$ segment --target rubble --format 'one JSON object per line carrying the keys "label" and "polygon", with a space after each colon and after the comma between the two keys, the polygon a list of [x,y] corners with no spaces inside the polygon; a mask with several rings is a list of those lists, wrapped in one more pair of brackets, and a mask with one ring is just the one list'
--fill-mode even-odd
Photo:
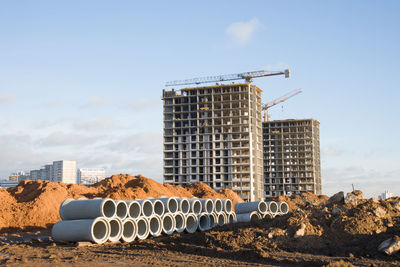
{"label": "rubble", "polygon": [[326,204],[329,205],[329,204],[342,203],[344,202],[344,193],[345,192],[341,191],[335,194],[327,200]]}
{"label": "rubble", "polygon": [[378,251],[381,251],[387,254],[388,255],[395,253],[400,250],[400,239],[397,235],[387,239],[380,244],[378,248]]}
{"label": "rubble", "polygon": [[346,198],[344,200],[345,204],[356,205],[361,201],[359,200],[363,200],[364,198],[362,191],[358,190],[354,190],[354,191],[347,193]]}

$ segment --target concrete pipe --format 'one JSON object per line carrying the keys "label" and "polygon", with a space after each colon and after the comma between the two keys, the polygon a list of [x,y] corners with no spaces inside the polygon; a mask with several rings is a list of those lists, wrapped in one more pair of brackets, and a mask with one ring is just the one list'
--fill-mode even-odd
{"label": "concrete pipe", "polygon": [[284,214],[283,215],[288,213],[289,211],[289,207],[287,203],[285,202],[278,202],[278,208],[279,206],[278,210],[280,214]]}
{"label": "concrete pipe", "polygon": [[197,228],[198,228],[198,224],[199,224],[197,215],[192,213],[188,213],[190,214],[185,215],[185,219],[186,223],[185,230],[187,233],[192,233],[196,232]]}
{"label": "concrete pipe", "polygon": [[116,206],[115,202],[111,199],[80,199],[76,200],[72,199],[65,199],[61,204],[59,209],[59,213],[62,220],[70,220],[89,219],[93,219],[98,217],[102,217],[111,218],[115,216],[116,212]]}
{"label": "concrete pipe", "polygon": [[224,213],[225,212],[216,214],[217,218],[215,221],[218,226],[221,226],[225,224],[225,218]]}
{"label": "concrete pipe", "polygon": [[128,215],[128,206],[126,202],[127,201],[123,201],[119,200],[114,202],[116,202],[116,215],[120,220],[124,220]]}
{"label": "concrete pipe", "polygon": [[265,218],[269,220],[274,218],[274,216],[270,213],[268,212],[263,215],[264,220]]}
{"label": "concrete pipe", "polygon": [[174,215],[170,213],[165,213],[162,218],[162,230],[165,234],[170,235],[175,231],[175,225],[176,227],[175,219]]}
{"label": "concrete pipe", "polygon": [[228,224],[229,222],[228,214],[225,212],[220,213],[223,215],[224,220],[224,224]]}
{"label": "concrete pipe", "polygon": [[149,222],[147,218],[143,217],[139,217],[136,221],[137,227],[137,235],[138,239],[142,240],[147,238],[149,236],[150,232]]}
{"label": "concrete pipe", "polygon": [[131,218],[127,218],[122,222],[123,228],[121,238],[122,241],[128,243],[134,241],[137,235],[137,225],[136,221]]}
{"label": "concrete pipe", "polygon": [[157,215],[154,215],[148,218],[149,223],[149,227],[150,233],[153,237],[157,237],[161,235],[163,229],[162,225],[162,221],[161,217]]}
{"label": "concrete pipe", "polygon": [[179,233],[183,232],[185,230],[186,224],[185,216],[182,212],[178,212],[174,214],[175,224],[175,231]]}
{"label": "concrete pipe", "polygon": [[110,234],[108,240],[108,241],[113,242],[120,240],[123,230],[123,226],[122,221],[117,217],[113,217],[115,218],[108,219],[110,227]]}
{"label": "concrete pipe", "polygon": [[211,214],[213,211],[214,205],[212,200],[210,199],[199,199],[202,205],[202,213],[206,213]]}
{"label": "concrete pipe", "polygon": [[233,207],[232,202],[230,199],[221,199],[221,200],[223,207],[223,211],[228,213],[233,211]]}
{"label": "concrete pipe", "polygon": [[222,212],[223,208],[223,204],[221,200],[222,199],[212,199],[213,203],[213,212],[219,213]]}
{"label": "concrete pipe", "polygon": [[190,207],[190,212],[195,214],[198,215],[201,213],[202,209],[202,204],[199,199],[195,198],[191,198],[193,199],[189,199]]}
{"label": "concrete pipe", "polygon": [[263,214],[267,212],[268,210],[266,202],[262,201],[257,201],[255,202],[242,202],[236,203],[235,208],[235,213],[237,214],[246,213],[250,213],[254,211],[256,211]]}
{"label": "concrete pipe", "polygon": [[107,241],[109,237],[110,233],[110,226],[107,218],[99,217],[94,219],[72,220],[65,220],[57,222],[52,228],[52,236],[53,240],[58,241],[69,242],[88,241],[96,243],[101,244]]}
{"label": "concrete pipe", "polygon": [[279,207],[277,202],[273,201],[268,201],[270,202],[266,202],[266,203],[268,207],[268,211],[272,213],[273,214],[275,214],[279,212]]}
{"label": "concrete pipe", "polygon": [[254,211],[250,213],[246,213],[236,214],[237,218],[237,222],[254,222],[262,219],[261,214],[256,211]]}
{"label": "concrete pipe", "polygon": [[[218,222],[218,214],[214,212],[211,214],[210,213],[210,221],[213,221],[213,224],[212,228],[217,226],[219,225]],[[212,216],[213,218],[212,220],[211,218]]]}
{"label": "concrete pipe", "polygon": [[149,200],[147,199],[145,200],[137,200],[141,206],[141,211],[142,211],[141,215],[147,218],[151,217],[154,213],[153,203]]}
{"label": "concrete pipe", "polygon": [[199,231],[206,231],[210,229],[210,218],[209,213],[205,212],[198,215],[198,227]]}
{"label": "concrete pipe", "polygon": [[165,209],[165,213],[169,212],[170,213],[176,213],[178,210],[178,202],[176,198],[174,197],[162,197],[157,199],[163,202]]}
{"label": "concrete pipe", "polygon": [[155,214],[161,217],[164,215],[165,211],[164,203],[158,199],[151,198],[147,199],[150,200],[153,204],[153,208],[154,214]]}
{"label": "concrete pipe", "polygon": [[179,198],[177,199],[178,203],[178,211],[182,212],[184,214],[188,214],[190,211],[190,203],[187,198]]}
{"label": "concrete pipe", "polygon": [[141,211],[141,206],[139,202],[135,200],[131,201],[127,201],[128,209],[128,214],[130,218],[135,219],[139,218],[140,215],[141,217],[142,209]]}
{"label": "concrete pipe", "polygon": [[211,229],[215,227],[216,225],[216,216],[215,218],[214,213],[210,213],[212,214],[209,214],[209,229]]}
{"label": "concrete pipe", "polygon": [[227,218],[228,218],[227,220],[229,224],[235,223],[237,222],[237,218],[235,213],[233,212],[229,212],[231,213],[227,213]]}

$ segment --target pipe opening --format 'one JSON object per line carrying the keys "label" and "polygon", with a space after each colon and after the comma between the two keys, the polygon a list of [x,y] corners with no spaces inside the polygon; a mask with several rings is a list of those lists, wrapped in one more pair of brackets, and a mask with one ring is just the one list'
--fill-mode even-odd
{"label": "pipe opening", "polygon": [[264,216],[264,218],[269,219],[267,220],[273,219],[273,217],[270,213],[266,213]]}
{"label": "pipe opening", "polygon": [[186,231],[189,233],[194,233],[196,231],[197,227],[198,227],[196,218],[192,215],[186,218]]}
{"label": "pipe opening", "polygon": [[141,207],[139,203],[135,201],[131,203],[129,209],[129,213],[130,217],[135,219],[139,217],[141,213]]}
{"label": "pipe opening", "polygon": [[285,202],[281,202],[280,205],[279,210],[280,208],[280,212],[284,213],[282,214],[287,214],[289,211],[289,207],[287,203]]}
{"label": "pipe opening", "polygon": [[126,220],[123,224],[123,226],[122,239],[127,242],[129,242],[133,241],[136,236],[137,232],[137,229],[135,223],[131,220]]}
{"label": "pipe opening", "polygon": [[114,238],[118,236],[120,234],[120,230],[121,231],[119,222],[116,220],[111,220],[109,221],[110,225],[110,238]]}
{"label": "pipe opening", "polygon": [[100,241],[106,239],[108,234],[108,228],[106,222],[102,221],[96,221],[93,226],[92,231],[93,235],[95,238],[95,239]]}
{"label": "pipe opening", "polygon": [[267,205],[264,201],[260,201],[258,206],[259,212],[264,213],[268,212],[267,211]]}
{"label": "pipe opening", "polygon": [[253,212],[250,216],[250,220],[251,222],[255,222],[260,220],[260,218],[258,214],[254,212],[254,214]]}
{"label": "pipe opening", "polygon": [[213,202],[210,200],[209,200],[205,202],[206,206],[206,212],[208,213],[212,213],[213,209]]}
{"label": "pipe opening", "polygon": [[123,201],[119,201],[121,202],[118,202],[117,207],[117,217],[118,217],[122,220],[127,216],[127,212],[128,212],[127,208],[127,204]]}
{"label": "pipe opening", "polygon": [[176,199],[177,198],[170,198],[168,202],[168,211],[172,213],[176,213],[178,210],[178,203]]}
{"label": "pipe opening", "polygon": [[212,215],[210,215],[209,218],[209,227],[212,228],[215,226],[215,217]]}
{"label": "pipe opening", "polygon": [[235,222],[235,218],[233,214],[231,213],[229,214],[228,215],[229,220],[228,218],[229,223],[234,223]]}
{"label": "pipe opening", "polygon": [[224,225],[225,220],[223,214],[219,214],[217,215],[218,217],[218,221],[217,219],[218,222],[219,227],[220,226]]}
{"label": "pipe opening", "polygon": [[163,230],[166,232],[170,232],[174,231],[174,225],[173,220],[171,216],[164,216],[163,221]]}
{"label": "pipe opening", "polygon": [[146,221],[143,219],[139,219],[137,222],[137,227],[138,225],[137,230],[139,239],[140,238],[145,238],[148,232],[148,227]]}
{"label": "pipe opening", "polygon": [[153,214],[153,206],[151,202],[149,201],[144,201],[142,204],[142,211],[144,216],[149,217]]}
{"label": "pipe opening", "polygon": [[162,216],[164,213],[164,205],[161,201],[157,200],[153,203],[154,213],[160,216]]}
{"label": "pipe opening", "polygon": [[225,211],[227,212],[231,212],[232,210],[232,201],[230,199],[226,199],[225,206]]}
{"label": "pipe opening", "polygon": [[218,213],[222,211],[222,201],[218,199],[216,199],[214,205],[215,203],[215,212],[219,212]]}
{"label": "pipe opening", "polygon": [[189,213],[190,209],[190,204],[188,200],[186,199],[182,199],[180,203],[180,211],[184,213],[185,214]]}
{"label": "pipe opening", "polygon": [[201,231],[205,231],[205,230],[209,229],[210,223],[210,221],[209,216],[205,215],[200,215],[199,218],[199,228]]}
{"label": "pipe opening", "polygon": [[201,212],[202,206],[200,201],[195,201],[194,203],[193,201],[192,207],[193,213],[198,214],[202,213]]}
{"label": "pipe opening", "polygon": [[114,201],[109,199],[103,202],[102,211],[104,216],[108,218],[112,218],[115,215],[116,211],[116,206]]}
{"label": "pipe opening", "polygon": [[177,230],[181,230],[184,226],[184,219],[183,215],[179,214],[176,214],[175,217],[175,226]]}
{"label": "pipe opening", "polygon": [[152,235],[153,235],[159,232],[160,228],[160,224],[157,218],[156,217],[152,217],[151,219],[150,217],[150,231]]}
{"label": "pipe opening", "polygon": [[277,213],[278,211],[278,206],[276,202],[272,201],[269,203],[269,210],[273,213]]}

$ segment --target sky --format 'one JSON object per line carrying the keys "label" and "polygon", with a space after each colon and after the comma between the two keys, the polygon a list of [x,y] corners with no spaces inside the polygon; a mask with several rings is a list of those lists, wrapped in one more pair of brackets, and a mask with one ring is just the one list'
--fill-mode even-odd
{"label": "sky", "polygon": [[400,98],[398,75],[400,56],[400,1],[249,1],[92,1],[22,1],[2,0],[0,4],[0,179],[6,179],[14,171],[36,169],[58,159],[76,160],[78,167],[104,167],[108,175],[122,173],[141,174],[162,182],[162,106],[161,95],[167,81],[172,80],[259,70],[279,71],[289,68],[292,74],[289,79],[279,76],[254,79],[253,83],[263,90],[263,103],[268,102],[298,88],[303,92],[269,110],[271,120],[312,118],[320,121],[320,132],[323,194],[331,195],[339,190],[350,192],[352,184],[371,198],[386,190],[400,196],[400,146],[398,141],[400,108],[398,102]]}

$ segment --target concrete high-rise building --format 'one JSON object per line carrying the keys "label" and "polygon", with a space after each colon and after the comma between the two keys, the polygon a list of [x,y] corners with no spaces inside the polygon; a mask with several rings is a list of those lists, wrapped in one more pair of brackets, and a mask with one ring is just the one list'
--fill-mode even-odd
{"label": "concrete high-rise building", "polygon": [[105,169],[103,168],[79,168],[77,174],[77,180],[79,184],[81,184],[88,185],[93,184],[105,179],[106,175],[105,174]]}
{"label": "concrete high-rise building", "polygon": [[287,120],[263,122],[264,171],[265,186],[265,197],[284,195],[297,194],[305,192],[311,192],[315,194],[321,194],[321,178],[320,155],[319,122],[312,119],[306,119],[302,120]]}
{"label": "concrete high-rise building", "polygon": [[261,89],[249,83],[239,84],[219,85],[181,89],[179,92],[173,89],[169,91],[163,90],[164,122],[164,157],[164,183],[180,185],[196,182],[203,182],[215,189],[230,188],[246,200],[254,201],[263,199],[264,195],[263,188],[262,136],[261,113]]}
{"label": "concrete high-rise building", "polygon": [[76,161],[60,160],[62,161],[54,161],[53,164],[53,181],[57,182],[61,182],[75,184],[77,183],[77,178]]}

